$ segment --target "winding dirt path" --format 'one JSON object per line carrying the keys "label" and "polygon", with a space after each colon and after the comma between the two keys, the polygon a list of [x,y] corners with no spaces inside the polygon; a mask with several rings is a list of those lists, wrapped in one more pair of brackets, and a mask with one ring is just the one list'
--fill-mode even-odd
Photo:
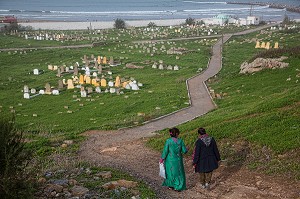
{"label": "winding dirt path", "polygon": [[[156,131],[172,127],[191,120],[205,114],[216,107],[210,96],[205,83],[206,80],[215,75],[221,70],[222,64],[221,52],[222,48],[222,41],[225,42],[233,35],[227,34],[213,46],[213,53],[207,69],[202,73],[187,80],[187,85],[189,93],[191,105],[187,108],[148,122],[141,126],[113,131],[89,131],[84,133],[88,138],[81,147],[79,153],[80,158],[99,166],[116,168],[129,173],[136,177],[145,181],[155,190],[159,198],[197,198],[201,199],[208,198],[233,199],[241,199],[266,198],[270,199],[289,198],[298,198],[300,195],[299,190],[300,182],[287,182],[283,179],[272,178],[258,173],[251,172],[241,166],[229,167],[222,163],[219,169],[214,172],[213,181],[210,191],[201,189],[198,182],[200,177],[192,172],[191,161],[190,157],[185,157],[185,167],[187,179],[187,185],[188,189],[179,193],[167,189],[161,186],[162,180],[158,175],[158,161],[160,157],[160,152],[155,151],[145,146],[147,139],[155,134]],[[234,35],[245,34],[267,27],[261,27],[256,29],[249,30]]]}

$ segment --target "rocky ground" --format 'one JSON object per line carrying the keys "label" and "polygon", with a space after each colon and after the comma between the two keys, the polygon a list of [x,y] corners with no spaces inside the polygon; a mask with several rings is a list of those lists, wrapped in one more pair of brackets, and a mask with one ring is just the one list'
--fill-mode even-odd
{"label": "rocky ground", "polygon": [[[222,162],[220,168],[213,173],[213,181],[209,190],[201,188],[199,182],[199,176],[193,172],[191,164],[191,157],[187,156],[184,160],[187,180],[187,190],[180,192],[169,190],[161,186],[162,179],[158,174],[158,161],[160,157],[160,152],[155,151],[145,146],[147,138],[142,138],[117,131],[102,132],[98,131],[89,131],[84,134],[89,138],[82,146],[80,150],[80,157],[84,160],[92,163],[101,167],[109,166],[129,173],[136,177],[145,181],[156,191],[158,198],[197,198],[202,199],[206,198],[233,199],[240,199],[266,198],[270,199],[295,198],[300,198],[300,182],[278,177],[278,178],[265,175],[261,173],[250,171],[245,166],[227,166],[226,162]],[[112,138],[118,136],[117,142]]]}

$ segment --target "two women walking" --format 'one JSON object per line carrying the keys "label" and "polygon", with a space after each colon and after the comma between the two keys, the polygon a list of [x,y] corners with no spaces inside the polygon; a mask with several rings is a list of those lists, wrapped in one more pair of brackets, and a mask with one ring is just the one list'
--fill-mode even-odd
{"label": "two women walking", "polygon": [[[160,161],[161,163],[164,162],[165,168],[166,177],[162,185],[166,186],[170,189],[173,189],[177,191],[181,191],[186,189],[186,181],[182,155],[188,152],[188,150],[184,143],[182,139],[178,138],[179,132],[178,128],[173,128],[169,130],[171,138],[166,140]],[[213,170],[218,169],[218,163],[220,160],[220,155],[215,141],[213,137],[209,136],[206,132],[204,128],[198,128],[199,137],[197,141],[196,140],[193,156],[193,165],[196,173],[200,173],[200,180],[202,188],[209,188],[209,183],[210,185]]]}

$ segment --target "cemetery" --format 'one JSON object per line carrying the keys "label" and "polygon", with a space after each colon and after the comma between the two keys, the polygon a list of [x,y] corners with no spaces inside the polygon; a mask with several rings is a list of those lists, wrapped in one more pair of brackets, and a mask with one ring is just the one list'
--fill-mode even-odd
{"label": "cemetery", "polygon": [[[38,156],[45,157],[53,154],[58,155],[62,153],[68,154],[77,151],[82,138],[81,133],[94,130],[113,130],[133,126],[139,126],[148,121],[190,106],[186,80],[202,72],[206,69],[211,56],[211,48],[223,34],[247,29],[252,27],[203,27],[179,27],[156,27],[130,28],[122,30],[58,31],[36,31],[0,36],[4,49],[23,46],[36,47],[35,49],[0,50],[1,69],[0,78],[0,114],[15,113],[17,127],[25,129],[29,147],[33,149]],[[182,137],[188,145],[192,145],[196,137],[195,133],[199,125],[205,125],[220,142],[220,147],[228,161],[235,162],[237,159],[230,159],[236,148],[235,141],[253,145],[255,150],[247,160],[258,160],[253,164],[249,163],[251,168],[272,171],[276,174],[285,174],[285,169],[289,169],[289,175],[299,179],[299,168],[295,167],[299,145],[299,97],[300,59],[299,54],[291,52],[290,48],[299,46],[300,35],[298,30],[299,24],[293,24],[286,28],[276,26],[250,34],[232,37],[223,47],[223,67],[219,74],[211,78],[206,82],[208,89],[218,108],[201,117],[180,125]],[[105,41],[105,45],[84,48],[38,49],[42,46],[55,46],[88,43]],[[160,131],[157,136],[149,139],[147,145],[157,150],[161,150],[168,135]],[[261,147],[267,148],[274,161],[266,160]],[[291,152],[291,160],[282,155],[279,164],[276,158],[280,155]],[[281,49],[288,49],[278,57],[276,52]],[[112,179],[107,182],[108,187],[117,182]],[[284,136],[273,136],[279,132],[285,132]],[[41,165],[46,167],[52,164],[46,161]],[[286,168],[278,167],[282,162],[287,164]],[[180,40],[172,40],[172,38],[184,38]],[[83,173],[90,171],[84,167]],[[119,151],[113,148],[110,152]],[[93,174],[94,179],[100,176]],[[200,36],[214,36],[208,38]]]}
{"label": "cemetery", "polygon": [[[200,26],[187,28],[180,26],[178,27],[156,27],[132,28],[121,30],[112,29],[106,30],[92,30],[92,32],[78,31],[35,31],[23,33],[15,33],[9,37],[17,39],[22,38],[28,42],[38,36],[43,38],[41,42],[51,38],[55,40],[81,38],[83,42],[87,37],[92,35],[97,36],[99,40],[107,42],[118,41],[102,46],[92,48],[80,49],[24,50],[4,51],[0,53],[3,62],[1,88],[15,89],[15,92],[6,92],[2,97],[2,107],[8,107],[13,106],[17,116],[23,124],[29,124],[25,117],[39,113],[35,123],[30,122],[30,128],[36,128],[33,126],[44,124],[45,128],[58,129],[64,128],[69,130],[68,124],[62,124],[54,117],[49,117],[49,123],[43,121],[49,111],[53,116],[65,112],[60,107],[68,106],[72,114],[67,115],[69,121],[87,107],[95,109],[95,112],[84,113],[86,121],[96,117],[98,108],[103,115],[90,126],[86,122],[78,129],[99,128],[115,128],[143,122],[147,118],[154,118],[187,106],[188,99],[185,82],[181,79],[186,79],[205,69],[209,58],[209,50],[222,31],[229,31],[233,27],[210,27]],[[297,35],[288,36],[281,27],[274,26],[267,30],[263,30],[239,41],[234,38],[229,41],[228,45],[252,45],[253,50],[261,50],[264,44],[270,43],[268,48],[280,48],[293,45]],[[197,36],[206,35],[210,32],[218,36],[217,38],[210,38],[174,41],[170,40],[147,40],[150,39],[163,39],[173,37]],[[115,118],[110,112],[106,107],[116,107],[123,106]],[[35,103],[45,106],[50,101],[54,105],[50,108],[43,108],[46,112],[36,111],[41,108]],[[15,105],[6,100],[8,93],[14,93]],[[156,109],[157,105],[151,102],[160,99],[164,101],[157,102],[161,107]],[[179,95],[177,99],[171,98],[173,91]],[[144,117],[137,116],[138,112],[146,113]],[[143,39],[147,42],[136,42],[137,39]],[[296,29],[297,25],[292,25],[289,29]],[[105,123],[101,118],[107,118]],[[19,102],[24,106],[18,107]]]}

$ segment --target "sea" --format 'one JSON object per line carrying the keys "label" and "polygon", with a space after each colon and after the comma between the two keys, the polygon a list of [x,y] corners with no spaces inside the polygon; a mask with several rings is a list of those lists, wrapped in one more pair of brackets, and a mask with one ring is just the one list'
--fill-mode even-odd
{"label": "sea", "polygon": [[[245,17],[251,14],[255,16],[259,16],[262,20],[269,21],[281,21],[286,14],[291,19],[300,19],[300,14],[288,12],[284,9],[274,9],[267,6],[254,6],[246,5],[226,4],[231,0],[144,0],[0,0],[0,16],[15,16],[18,20],[43,21],[113,21],[118,18],[125,20],[148,20],[171,19],[185,19],[190,17],[196,19],[210,18],[220,14],[228,15],[239,18]],[[300,0],[233,0],[236,2],[265,2],[289,5],[300,7]]]}

